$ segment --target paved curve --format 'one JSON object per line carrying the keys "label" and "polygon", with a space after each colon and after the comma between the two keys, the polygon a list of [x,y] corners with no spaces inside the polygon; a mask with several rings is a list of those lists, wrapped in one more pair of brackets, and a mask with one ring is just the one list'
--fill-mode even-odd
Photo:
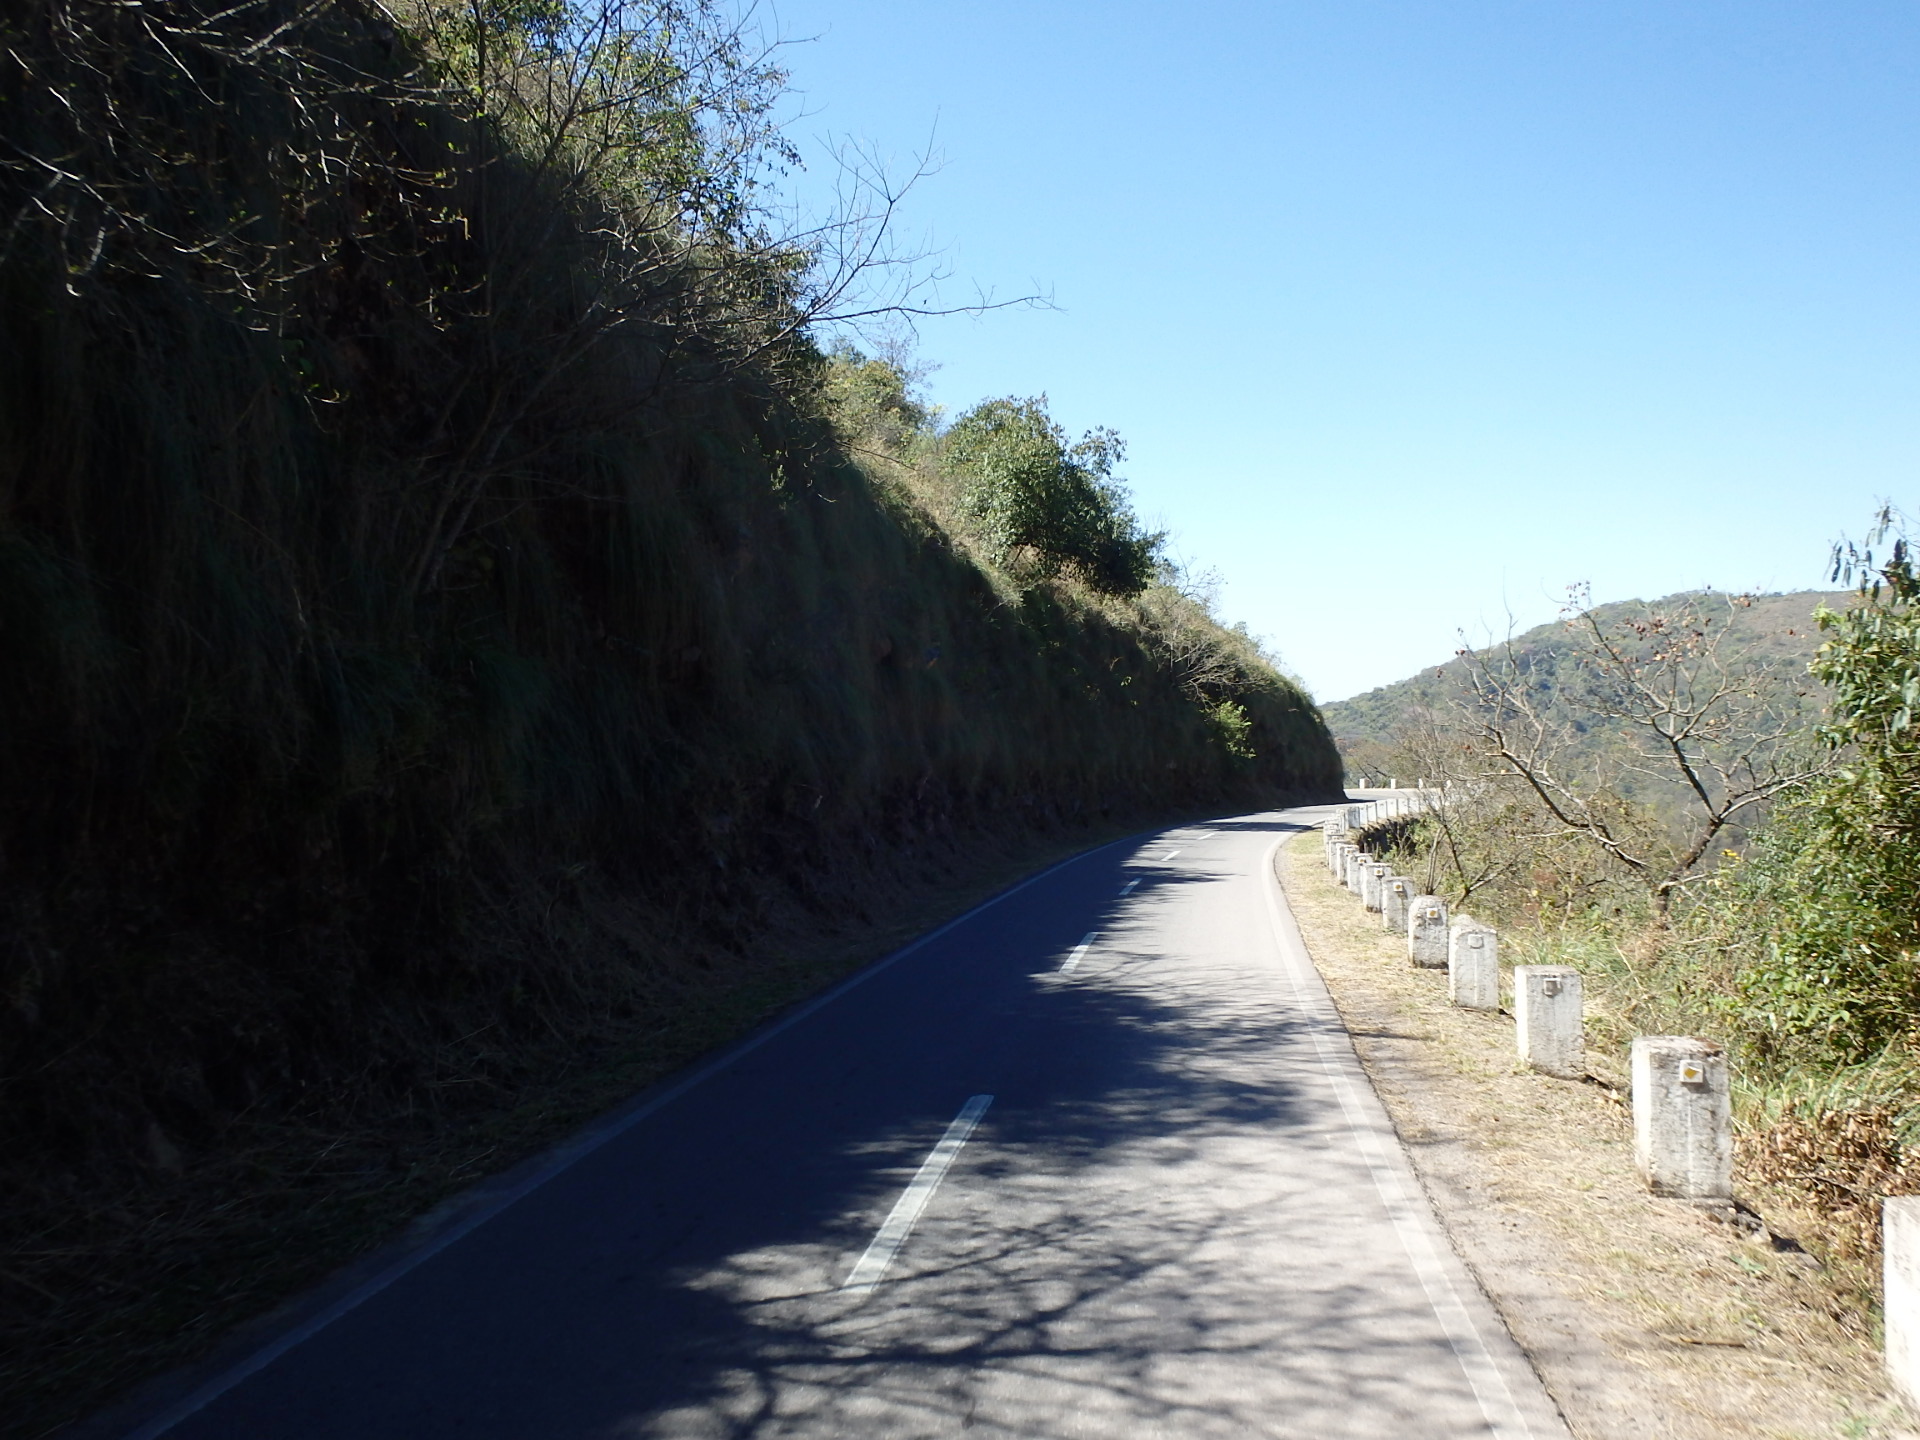
{"label": "paved curve", "polygon": [[1273,848],[1319,811],[1245,816],[1106,847],[1036,877],[617,1119],[517,1186],[518,1198],[442,1235],[132,1433],[189,1440],[820,1440],[830,1437],[1435,1437],[1562,1440],[1566,1433],[1538,1382],[1442,1238],[1270,879]]}

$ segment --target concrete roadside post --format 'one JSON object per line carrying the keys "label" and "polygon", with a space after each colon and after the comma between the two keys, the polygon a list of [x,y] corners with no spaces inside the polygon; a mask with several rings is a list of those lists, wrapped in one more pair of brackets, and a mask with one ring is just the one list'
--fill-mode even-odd
{"label": "concrete roadside post", "polygon": [[1886,1369],[1897,1390],[1910,1406],[1920,1411],[1920,1196],[1897,1196],[1882,1201],[1884,1354]]}
{"label": "concrete roadside post", "polygon": [[1449,925],[1447,907],[1442,899],[1429,895],[1418,895],[1410,902],[1408,927],[1410,963],[1415,967],[1441,969],[1448,967],[1448,937]]}
{"label": "concrete roadside post", "polygon": [[1341,877],[1343,886],[1358,895],[1358,884],[1357,875],[1358,867],[1369,858],[1356,845],[1349,845],[1345,853]]}
{"label": "concrete roadside post", "polygon": [[1367,911],[1377,913],[1381,911],[1384,886],[1393,871],[1391,865],[1381,861],[1372,861],[1362,869],[1362,902]]}
{"label": "concrete roadside post", "polygon": [[1562,966],[1519,966],[1513,970],[1517,1045],[1520,1058],[1533,1070],[1558,1078],[1577,1079],[1585,1076],[1581,985],[1578,970]]}
{"label": "concrete roadside post", "polygon": [[1491,927],[1462,914],[1451,919],[1448,936],[1449,1001],[1457,1007],[1494,1011],[1499,1009],[1500,987],[1497,932]]}
{"label": "concrete roadside post", "polygon": [[1415,881],[1399,876],[1389,876],[1384,887],[1382,909],[1383,929],[1393,933],[1407,933],[1410,906],[1417,893]]}
{"label": "concrete roadside post", "polygon": [[1728,1066],[1725,1048],[1711,1041],[1685,1036],[1641,1036],[1632,1041],[1631,1074],[1636,1164],[1654,1194],[1684,1199],[1725,1201],[1731,1199],[1733,1154]]}

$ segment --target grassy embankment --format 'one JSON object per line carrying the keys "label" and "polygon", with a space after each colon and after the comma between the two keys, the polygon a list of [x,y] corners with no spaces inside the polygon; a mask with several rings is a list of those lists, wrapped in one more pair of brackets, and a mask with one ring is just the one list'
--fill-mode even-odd
{"label": "grassy embankment", "polygon": [[[1911,722],[1920,647],[1910,566],[1897,548],[1876,567],[1863,559],[1864,588],[1831,596],[1761,597],[1715,651],[1695,625],[1650,625],[1660,607],[1612,607],[1604,633],[1626,637],[1620,662],[1562,630],[1558,656],[1522,652],[1519,670],[1543,696],[1539,728],[1462,690],[1446,705],[1432,678],[1376,754],[1453,781],[1435,818],[1379,828],[1367,841],[1503,932],[1503,957],[1514,963],[1572,964],[1584,974],[1590,1063],[1596,1073],[1624,1085],[1628,1047],[1637,1034],[1698,1034],[1727,1044],[1733,1057],[1737,1193],[1763,1215],[1780,1220],[1822,1260],[1835,1305],[1869,1318],[1879,1302],[1878,1202],[1920,1189],[1920,984],[1920,909],[1913,903],[1920,768]],[[1718,832],[1663,908],[1653,888],[1700,830],[1707,807],[1779,773],[1801,777]],[[1560,777],[1557,815],[1489,745],[1494,723],[1539,739],[1540,774]],[[1643,714],[1681,738],[1633,751],[1617,696],[1645,681]],[[1685,756],[1707,794],[1690,797],[1674,756]],[[1819,625],[1811,615],[1816,599],[1829,605]]]}
{"label": "grassy embankment", "polygon": [[1324,869],[1321,836],[1308,833],[1284,849],[1278,869],[1302,935],[1455,1245],[1474,1271],[1581,1440],[1643,1440],[1650,1416],[1664,1417],[1665,1433],[1701,1440],[1772,1440],[1781,1436],[1896,1437],[1911,1433],[1886,1385],[1871,1318],[1850,1291],[1851,1275],[1815,1266],[1792,1246],[1811,1221],[1743,1177],[1742,1192],[1776,1230],[1764,1240],[1683,1201],[1653,1198],[1632,1167],[1633,1129],[1614,1008],[1602,1012],[1608,1033],[1591,1035],[1590,1069],[1605,1084],[1543,1077],[1518,1063],[1511,1003],[1499,1014],[1449,1006],[1446,973],[1409,966],[1406,936],[1391,933]]}
{"label": "grassy embankment", "polygon": [[[616,146],[554,133],[556,59],[516,31],[427,36],[360,5],[128,8],[86,0],[39,0],[7,18],[0,110],[22,161],[0,168],[8,242],[0,261],[0,904],[0,1327],[7,1434],[36,1434],[380,1238],[407,1216],[1039,860],[1153,817],[1330,791],[1339,764],[1311,702],[1194,602],[1161,586],[1120,596],[971,533],[953,501],[970,483],[929,420],[883,426],[806,337],[805,250],[762,242],[707,124],[741,85],[701,91],[661,50]],[[517,79],[494,89],[473,59],[518,45]]]}

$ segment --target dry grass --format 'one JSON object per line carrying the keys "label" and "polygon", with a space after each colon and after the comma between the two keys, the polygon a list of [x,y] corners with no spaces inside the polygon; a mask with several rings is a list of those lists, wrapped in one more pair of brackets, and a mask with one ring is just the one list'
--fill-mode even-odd
{"label": "dry grass", "polygon": [[[1914,1428],[1882,1384],[1874,1319],[1861,1303],[1854,1269],[1822,1266],[1789,1240],[1802,1215],[1780,1209],[1765,1185],[1742,1174],[1742,1197],[1765,1217],[1771,1234],[1756,1240],[1691,1205],[1650,1197],[1631,1167],[1631,1122],[1616,1083],[1557,1081],[1528,1072],[1517,1063],[1509,1019],[1450,1008],[1443,974],[1409,967],[1403,938],[1386,935],[1322,867],[1319,835],[1308,833],[1282,854],[1282,879],[1302,931],[1454,1242],[1479,1277],[1582,1440],[1782,1440],[1786,1437],[1898,1437]],[[1617,1056],[1594,1055],[1602,1081],[1621,1068]]]}

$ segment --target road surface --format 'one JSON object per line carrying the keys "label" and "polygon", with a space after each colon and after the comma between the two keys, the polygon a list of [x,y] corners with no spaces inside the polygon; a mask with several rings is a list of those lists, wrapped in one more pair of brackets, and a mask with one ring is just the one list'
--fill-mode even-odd
{"label": "road surface", "polygon": [[128,1440],[813,1440],[835,1437],[1468,1437],[1563,1440],[1553,1405],[1445,1241],[1295,932],[1271,873],[1275,847],[1322,811],[1236,817],[1107,846],[1036,876],[602,1125],[444,1232],[322,1303],[271,1343],[131,1426]]}

